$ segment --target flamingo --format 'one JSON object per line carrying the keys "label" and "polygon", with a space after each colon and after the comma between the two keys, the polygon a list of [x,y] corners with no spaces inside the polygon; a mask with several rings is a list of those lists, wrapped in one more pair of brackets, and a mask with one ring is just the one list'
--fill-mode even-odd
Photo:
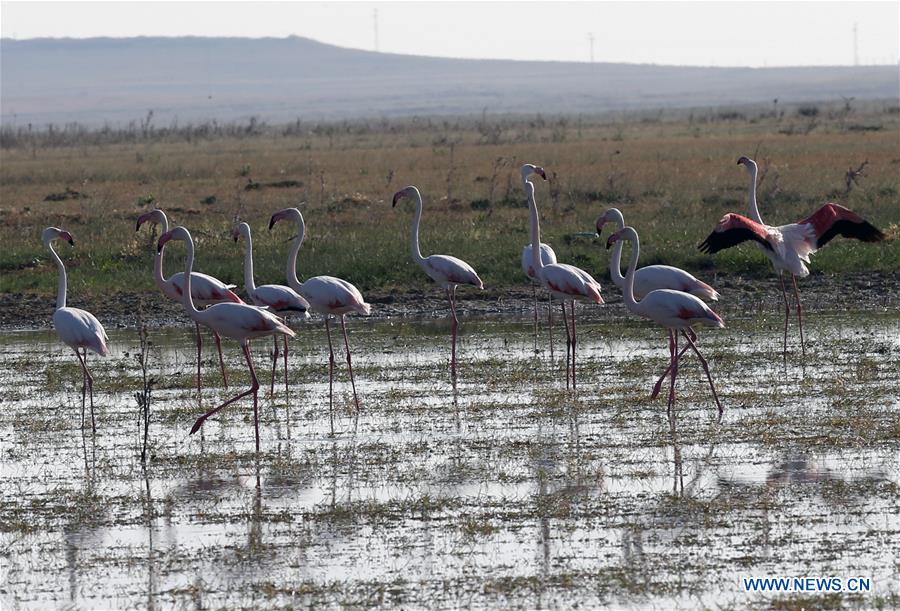
{"label": "flamingo", "polygon": [[[285,314],[291,312],[298,313],[305,319],[309,318],[308,310],[309,303],[288,286],[271,284],[256,286],[254,280],[251,229],[247,223],[241,221],[231,234],[236,243],[242,236],[246,241],[247,245],[244,257],[244,276],[245,290],[251,301],[257,306],[267,308],[271,311]],[[277,335],[273,335],[274,347],[272,362],[272,378],[270,388],[270,395],[274,395],[275,370],[279,354],[279,348]],[[288,335],[282,335],[284,347],[285,397],[289,394],[288,380]]]}
{"label": "flamingo", "polygon": [[279,318],[267,311],[244,303],[225,302],[214,304],[203,310],[197,310],[192,297],[192,270],[194,259],[194,243],[188,230],[183,227],[178,227],[162,234],[158,242],[157,248],[160,253],[165,244],[172,240],[184,241],[186,245],[186,256],[182,302],[187,313],[193,320],[208,327],[217,333],[236,340],[240,342],[252,378],[251,388],[235,396],[199,417],[191,428],[190,435],[201,428],[207,419],[235,401],[252,394],[253,404],[256,452],[258,453],[260,445],[258,421],[258,392],[259,384],[253,365],[250,350],[250,340],[255,338],[280,334],[294,338],[295,333]]}
{"label": "flamingo", "polygon": [[[641,299],[651,291],[659,289],[670,289],[688,293],[700,298],[717,302],[720,295],[714,288],[698,279],[686,271],[676,267],[665,265],[651,265],[635,270],[634,294],[636,299]],[[610,264],[610,275],[619,290],[624,290],[625,280],[621,273],[621,264],[622,242],[618,241],[614,246]],[[598,236],[602,234],[602,229],[606,223],[615,223],[618,231],[625,227],[623,214],[616,208],[610,208],[596,220],[596,229]],[[651,396],[654,399],[659,392],[661,385],[668,373],[668,368],[659,379]],[[686,345],[678,355],[679,361],[690,348]],[[693,330],[687,329],[688,333],[693,334]],[[696,342],[696,335],[691,338]]]}
{"label": "flamingo", "polygon": [[458,325],[458,320],[456,312],[456,289],[459,284],[468,285],[483,289],[483,283],[475,271],[468,263],[450,255],[431,255],[427,257],[422,256],[419,246],[419,229],[423,208],[423,203],[419,190],[414,186],[408,186],[394,193],[391,207],[396,207],[398,200],[407,197],[415,201],[416,209],[411,228],[410,249],[413,260],[422,268],[429,277],[445,289],[451,310],[452,350],[451,355],[451,378],[456,380],[456,345]]}
{"label": "flamingo", "polygon": [[711,254],[749,240],[756,241],[762,251],[770,260],[779,276],[785,304],[785,315],[783,349],[783,358],[787,359],[787,334],[790,312],[790,305],[784,278],[784,271],[790,273],[796,300],[802,352],[805,357],[805,345],[802,326],[802,308],[796,277],[806,277],[810,273],[805,264],[810,263],[810,256],[838,235],[866,242],[877,242],[885,239],[885,235],[867,221],[849,209],[834,203],[826,203],[810,216],[795,223],[781,226],[767,226],[761,218],[756,200],[757,164],[747,156],[740,156],[737,165],[744,165],[750,174],[749,207],[750,218],[732,213],[727,214],[721,219],[712,232],[699,246],[700,251]]}
{"label": "flamingo", "polygon": [[94,315],[84,310],[66,306],[67,288],[67,277],[64,264],[53,248],[52,243],[53,239],[63,239],[74,247],[74,239],[69,232],[53,227],[47,227],[42,234],[43,244],[48,248],[58,268],[58,288],[56,309],[53,316],[53,325],[62,341],[74,350],[83,371],[82,400],[82,429],[84,425],[86,388],[90,394],[90,403],[92,432],[96,433],[93,399],[93,377],[86,364],[87,349],[105,357],[110,353],[107,346],[108,338],[102,325]]}
{"label": "flamingo", "polygon": [[[534,328],[535,342],[537,342],[538,326],[538,302],[535,288],[537,283],[532,263],[531,244],[529,243],[523,247],[521,258],[522,270],[531,281],[534,299]],[[545,171],[542,167],[531,164],[524,164],[520,169],[523,188],[529,176],[533,174],[541,176],[543,180],[547,180]],[[540,255],[543,265],[557,264],[557,258],[552,248],[547,243],[540,243]],[[548,307],[548,323],[550,338],[550,344],[551,360],[553,360],[552,310],[552,295]]]}
{"label": "flamingo", "polygon": [[[195,303],[202,306],[225,302],[244,303],[232,290],[236,285],[225,284],[213,277],[194,271],[191,284],[192,296]],[[154,280],[163,294],[172,301],[181,303],[184,287],[184,273],[179,272],[166,279],[163,275],[163,251],[159,250],[154,257]],[[136,223],[136,232],[146,221],[160,226],[162,235],[169,230],[167,216],[160,208],[139,216]],[[198,401],[201,394],[201,355],[202,341],[199,323],[195,322],[197,350],[197,383]],[[228,389],[228,384],[219,335],[213,330],[224,386]]]}
{"label": "flamingo", "polygon": [[[634,294],[637,299],[641,299],[651,291],[659,289],[670,289],[688,293],[700,298],[712,301],[717,301],[720,295],[714,288],[698,279],[686,271],[676,267],[665,265],[649,265],[636,270],[635,275]],[[626,280],[621,273],[622,242],[618,241],[614,247],[610,261],[610,275],[615,285],[620,289],[624,289]],[[611,208],[596,220],[596,230],[598,235],[602,234],[602,229],[606,223],[611,222],[616,224],[618,231],[625,227],[623,214],[616,208]]]}
{"label": "flamingo", "polygon": [[302,283],[297,279],[296,266],[298,254],[305,235],[305,225],[301,212],[296,208],[286,208],[272,215],[269,224],[270,231],[279,220],[293,221],[296,225],[298,232],[288,258],[286,272],[288,285],[307,301],[311,310],[323,315],[329,347],[329,409],[331,433],[334,434],[333,415],[333,378],[335,360],[329,322],[331,316],[339,316],[344,339],[346,357],[357,414],[360,408],[354,381],[349,344],[345,324],[345,315],[353,311],[369,315],[371,309],[370,304],[366,303],[360,291],[352,284],[342,279],[330,276],[315,276]]}
{"label": "flamingo", "polygon": [[[567,264],[557,264],[543,265],[537,249],[532,248],[532,263],[536,275],[543,287],[560,300],[567,334],[567,361],[566,384],[569,388],[570,372],[572,388],[576,388],[576,372],[575,361],[576,347],[575,300],[587,301],[599,304],[604,303],[600,293],[600,284],[584,270]],[[535,200],[533,183],[526,180],[525,186],[530,212],[530,226],[532,245],[540,244],[540,233],[538,213]],[[566,311],[566,302],[571,302],[571,313],[572,323],[570,332]]]}
{"label": "flamingo", "polygon": [[674,423],[673,412],[675,401],[675,381],[677,376],[679,355],[678,350],[678,333],[680,332],[699,358],[708,379],[720,420],[724,411],[716,393],[707,362],[692,339],[693,332],[692,327],[699,326],[709,326],[721,328],[725,326],[722,318],[707,306],[700,298],[685,292],[669,289],[659,289],[648,292],[639,302],[635,297],[634,288],[637,262],[639,257],[639,240],[637,232],[631,227],[625,227],[610,236],[607,242],[607,248],[622,240],[629,240],[632,244],[632,250],[623,291],[624,299],[627,309],[636,315],[652,320],[667,329],[669,338],[670,360],[670,389],[667,412],[671,423]]}

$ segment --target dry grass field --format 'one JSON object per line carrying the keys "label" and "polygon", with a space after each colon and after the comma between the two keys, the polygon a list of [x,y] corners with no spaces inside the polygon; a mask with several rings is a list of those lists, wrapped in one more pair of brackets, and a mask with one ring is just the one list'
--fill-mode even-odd
{"label": "dry grass field", "polygon": [[[526,210],[517,176],[522,162],[542,164],[552,179],[537,186],[544,241],[552,243],[561,259],[593,271],[599,279],[608,278],[602,242],[578,233],[593,231],[596,216],[617,205],[642,236],[642,263],[667,262],[709,275],[718,272],[764,276],[770,273],[768,261],[749,245],[707,257],[695,249],[725,211],[746,212],[748,176],[735,162],[739,155],[755,156],[762,170],[759,197],[764,218],[773,225],[799,220],[826,201],[836,201],[858,211],[894,238],[900,218],[900,111],[888,103],[850,109],[842,104],[799,107],[720,110],[614,118],[419,119],[328,124],[197,126],[167,129],[31,132],[4,130],[0,182],[0,292],[51,295],[57,278],[38,236],[46,225],[62,226],[75,234],[76,248],[63,248],[72,293],[86,304],[96,295],[151,291],[152,238],[149,231],[134,232],[136,216],[156,206],[166,209],[172,223],[188,225],[198,241],[198,269],[240,284],[241,248],[226,237],[236,217],[253,227],[257,281],[282,282],[290,233],[281,227],[270,235],[265,228],[272,211],[299,205],[307,222],[307,238],[299,258],[299,275],[331,274],[347,278],[365,291],[380,292],[427,286],[428,281],[409,260],[407,245],[412,206],[390,207],[392,193],[407,184],[417,184],[426,200],[421,235],[423,253],[452,253],[472,263],[491,290],[523,284],[518,257],[528,239]],[[892,272],[900,268],[900,251],[893,240],[876,246],[840,239],[816,255],[812,273]],[[172,248],[167,270],[181,269],[180,250]],[[862,175],[848,185],[847,172],[866,162]]]}

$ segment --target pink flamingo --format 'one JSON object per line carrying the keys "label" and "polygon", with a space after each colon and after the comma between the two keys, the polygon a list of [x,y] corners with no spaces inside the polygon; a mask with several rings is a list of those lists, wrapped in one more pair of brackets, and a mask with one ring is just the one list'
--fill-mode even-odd
{"label": "pink flamingo", "polygon": [[272,215],[269,224],[270,231],[278,221],[285,220],[292,221],[296,224],[298,232],[288,258],[287,267],[287,281],[289,286],[307,301],[311,310],[323,315],[329,347],[329,409],[331,433],[334,434],[333,415],[333,379],[335,360],[329,322],[332,315],[339,317],[343,334],[346,356],[356,410],[360,409],[354,381],[349,344],[345,324],[345,314],[352,312],[369,314],[371,310],[370,304],[366,303],[360,291],[352,284],[342,279],[330,276],[315,276],[302,283],[298,280],[296,269],[297,257],[305,235],[305,225],[301,212],[296,208],[286,208]]}
{"label": "pink flamingo", "polygon": [[[215,278],[198,272],[193,272],[191,285],[192,297],[196,305],[205,306],[225,302],[244,303],[232,290],[236,285],[227,285]],[[163,250],[159,250],[154,257],[154,280],[164,296],[175,302],[181,302],[184,288],[184,274],[180,271],[167,279],[163,277]],[[136,231],[147,221],[155,225],[160,225],[162,234],[168,233],[168,221],[164,211],[156,209],[137,218]],[[201,395],[201,356],[202,340],[199,323],[195,322],[197,350],[197,383],[198,401]],[[229,388],[219,335],[213,330],[225,389]]]}
{"label": "pink flamingo", "polygon": [[[714,288],[698,279],[686,271],[676,267],[665,265],[651,265],[635,270],[634,296],[639,300],[654,290],[669,289],[691,294],[702,299],[717,301],[720,295]],[[621,272],[622,240],[615,243],[610,261],[610,275],[617,287],[623,291],[625,284],[625,279]],[[602,234],[602,230],[606,223],[615,223],[618,231],[625,227],[623,214],[616,208],[611,208],[596,220],[596,229],[598,236]],[[660,391],[661,385],[668,373],[668,368],[657,382],[651,397],[655,398]],[[690,347],[686,345],[678,355],[679,361]],[[692,340],[696,342],[696,337],[689,327],[686,332],[692,335]]]}
{"label": "pink flamingo", "polygon": [[259,384],[253,365],[250,350],[250,340],[259,337],[280,334],[293,337],[294,333],[282,320],[265,310],[242,303],[227,302],[214,304],[203,310],[197,310],[192,298],[192,270],[194,259],[194,245],[190,232],[183,227],[178,227],[161,235],[157,249],[161,252],[165,244],[171,240],[185,241],[186,247],[185,280],[182,302],[187,313],[193,320],[210,328],[219,334],[236,340],[240,342],[251,375],[252,383],[250,389],[237,395],[199,417],[191,428],[190,435],[199,430],[207,419],[228,405],[248,395],[253,394],[253,403],[256,451],[259,452],[260,443],[258,421],[258,392]]}
{"label": "pink flamingo", "polygon": [[456,289],[459,284],[470,285],[483,290],[483,283],[473,268],[467,263],[455,257],[447,255],[431,255],[427,257],[422,256],[419,246],[419,229],[423,208],[422,198],[416,186],[408,186],[393,195],[392,207],[396,206],[398,201],[406,196],[415,200],[416,210],[411,229],[410,247],[413,260],[422,268],[429,277],[445,289],[451,309],[452,349],[451,364],[451,376],[455,381],[456,375],[456,346],[458,323],[456,311]]}
{"label": "pink flamingo", "polygon": [[[532,263],[536,275],[543,287],[560,300],[567,334],[567,359],[566,384],[568,389],[571,374],[571,388],[576,389],[576,366],[575,362],[576,344],[575,301],[586,301],[602,304],[603,300],[600,294],[601,288],[599,283],[584,270],[567,264],[557,264],[543,265],[537,250],[532,248]],[[530,226],[532,245],[540,244],[540,234],[539,221],[534,192],[534,185],[526,179],[525,186],[530,212]],[[572,322],[570,331],[565,307],[567,302],[571,302],[571,316]]]}
{"label": "pink flamingo", "polygon": [[53,227],[47,227],[42,234],[43,244],[48,248],[58,268],[58,289],[56,309],[53,316],[53,325],[62,341],[74,350],[83,371],[82,400],[82,429],[84,425],[86,387],[90,394],[90,401],[92,432],[96,433],[93,399],[93,378],[86,364],[87,349],[105,357],[110,353],[107,346],[108,338],[102,325],[95,316],[84,310],[66,306],[67,288],[67,277],[64,264],[52,246],[52,240],[59,238],[67,241],[70,245],[74,246],[74,240],[69,232]]}
{"label": "pink flamingo", "polygon": [[[292,313],[298,313],[305,319],[309,318],[308,310],[309,303],[288,286],[271,284],[256,286],[254,279],[251,229],[247,223],[242,222],[232,231],[232,237],[236,243],[242,236],[246,241],[247,246],[244,257],[244,274],[245,290],[251,301],[257,306],[267,308],[271,311],[283,314]],[[273,335],[274,349],[272,360],[272,378],[270,388],[270,395],[274,395],[275,370],[279,354],[277,335]],[[282,335],[284,347],[284,375],[286,399],[289,393],[288,380],[288,335]]]}
{"label": "pink flamingo", "polygon": [[[531,243],[523,247],[521,258],[522,270],[531,281],[534,299],[534,323],[535,349],[538,335],[538,300],[535,288],[539,282],[535,277],[535,272],[532,264]],[[524,189],[529,176],[533,174],[540,176],[543,180],[547,180],[545,171],[542,167],[531,164],[524,164],[520,171]],[[552,248],[547,243],[540,243],[540,255],[543,265],[549,265],[557,263],[557,258]],[[551,362],[553,359],[552,307],[552,294],[548,308],[548,324],[550,339],[550,346]]]}
{"label": "pink flamingo", "polygon": [[751,159],[742,155],[736,163],[746,167],[750,175],[749,211],[752,219],[733,213],[727,214],[719,221],[714,230],[699,247],[700,251],[712,254],[748,240],[756,241],[764,254],[769,258],[779,275],[785,304],[783,355],[786,361],[787,347],[787,334],[790,312],[790,304],[784,279],[784,271],[790,273],[796,301],[802,353],[805,357],[805,346],[802,324],[802,307],[796,277],[806,277],[810,273],[805,264],[810,263],[810,256],[838,235],[867,242],[877,242],[885,239],[885,234],[848,208],[828,202],[807,218],[791,224],[780,226],[769,226],[762,221],[756,200],[757,164]]}
{"label": "pink flamingo", "polygon": [[692,339],[693,332],[691,328],[700,325],[724,328],[724,321],[700,299],[688,293],[670,289],[659,289],[648,292],[640,301],[636,300],[634,290],[635,274],[640,248],[638,234],[632,227],[625,227],[610,236],[607,242],[607,249],[620,240],[628,240],[632,242],[632,251],[626,275],[626,281],[623,291],[626,307],[634,314],[652,320],[667,329],[669,337],[670,361],[670,391],[668,405],[669,422],[674,422],[673,411],[675,400],[675,381],[677,376],[679,355],[678,350],[678,332],[682,334],[699,358],[708,379],[721,420],[723,409],[716,393],[707,362]]}

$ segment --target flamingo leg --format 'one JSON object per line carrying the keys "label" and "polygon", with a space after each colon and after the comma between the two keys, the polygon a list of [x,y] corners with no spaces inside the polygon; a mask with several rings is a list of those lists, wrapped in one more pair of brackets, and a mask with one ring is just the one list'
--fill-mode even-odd
{"label": "flamingo leg", "polygon": [[576,387],[576,345],[577,341],[576,330],[575,300],[572,300],[571,304],[572,326],[572,385],[573,391]]}
{"label": "flamingo leg", "polygon": [[254,396],[254,417],[256,425],[256,446],[258,451],[259,447],[258,424],[258,416],[256,408],[257,402],[257,392],[259,387],[259,383],[252,364],[249,347],[249,343],[245,343],[242,348],[250,370],[252,381],[251,388],[235,396],[213,409],[200,416],[192,427],[190,434],[193,434],[201,428],[207,419],[220,411],[227,406],[251,394]]}
{"label": "flamingo leg", "polygon": [[199,323],[195,322],[196,339],[197,347],[197,371],[196,376],[197,380],[197,384],[198,406],[202,405],[201,384],[201,359],[202,337],[201,338]]}
{"label": "flamingo leg", "polygon": [[718,398],[709,369],[707,361],[700,352],[694,341],[689,335],[682,331],[682,333],[689,344],[689,347],[692,348],[697,355],[705,372],[708,379],[711,390],[718,409],[720,422],[723,414],[723,408]]}
{"label": "flamingo leg", "polygon": [[565,301],[561,301],[562,312],[566,330],[566,342],[567,346],[566,367],[566,388],[569,389],[570,379],[570,374],[569,376],[570,368],[571,346],[571,337],[569,327],[567,314],[565,306]]}
{"label": "flamingo leg", "polygon": [[351,361],[351,354],[345,324],[345,316],[341,314],[340,318],[344,341],[346,354],[346,358],[354,396],[356,410],[357,414],[360,410],[358,398],[356,391]]}
{"label": "flamingo leg", "polygon": [[456,377],[456,345],[458,325],[458,320],[455,307],[455,285],[452,289],[448,287],[447,292],[451,310],[452,349],[451,362],[451,376],[454,380]]}
{"label": "flamingo leg", "polygon": [[213,331],[213,333],[217,349],[223,381],[224,388],[227,390],[228,388],[228,381],[221,346],[221,341],[220,337],[217,332]]}
{"label": "flamingo leg", "polygon": [[673,424],[675,399],[675,382],[677,374],[677,356],[678,352],[677,343],[677,336],[671,328],[669,330],[670,359],[671,363],[670,390],[668,400],[667,414],[671,425]]}
{"label": "flamingo leg", "polygon": [[549,330],[550,348],[550,352],[551,364],[554,360],[554,352],[553,329],[552,300],[552,293],[548,300],[548,324]]}
{"label": "flamingo leg", "polygon": [[[670,372],[672,367],[671,362],[670,362],[667,368],[660,377],[657,381],[653,388],[650,398],[651,400],[656,398],[661,390],[661,386],[664,381]],[[679,361],[684,355],[690,348],[689,346],[685,346],[678,355]]]}
{"label": "flamingo leg", "polygon": [[329,411],[331,435],[335,434],[334,433],[333,402],[333,380],[334,364],[335,360],[330,332],[329,319],[329,315],[325,314],[325,325],[329,348]]}
{"label": "flamingo leg", "polygon": [[536,289],[534,282],[531,283],[532,288],[534,303],[533,329],[534,339],[534,352],[537,353],[538,331],[538,299]]}
{"label": "flamingo leg", "polygon": [[287,335],[283,335],[283,354],[285,377],[285,397],[286,403],[289,399],[288,366],[288,340]]}
{"label": "flamingo leg", "polygon": [[270,392],[269,394],[270,398],[274,396],[274,389],[275,373],[278,361],[278,357],[280,356],[279,348],[278,339],[277,335],[273,335],[274,349],[271,355],[272,367],[272,373],[270,387]]}
{"label": "flamingo leg", "polygon": [[795,275],[791,274],[791,275],[797,307],[798,322],[799,326],[801,341],[801,347],[803,356],[805,357],[805,346],[803,330],[803,322],[801,301]]}
{"label": "flamingo leg", "polygon": [[76,347],[75,352],[83,371],[82,404],[82,429],[84,425],[85,397],[85,385],[86,385],[90,398],[91,421],[92,427],[92,433],[96,433],[96,429],[94,413],[93,396],[93,378],[86,364],[87,348],[83,349],[83,357]]}
{"label": "flamingo leg", "polygon": [[784,338],[783,341],[783,358],[786,365],[787,351],[787,339],[788,327],[790,312],[790,306],[787,292],[784,281],[783,272],[779,272],[779,276],[785,304]]}

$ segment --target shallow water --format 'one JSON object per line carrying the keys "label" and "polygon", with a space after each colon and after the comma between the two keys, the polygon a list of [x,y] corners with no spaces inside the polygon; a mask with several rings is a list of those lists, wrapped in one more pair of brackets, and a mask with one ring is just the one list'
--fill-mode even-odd
{"label": "shallow water", "polygon": [[[150,434],[153,457],[145,471],[139,461],[137,333],[121,330],[111,333],[111,358],[89,358],[96,380],[97,435],[80,430],[81,375],[75,359],[50,332],[2,333],[0,436],[0,608],[48,608],[347,606],[496,606],[755,607],[784,601],[788,594],[745,593],[741,577],[867,577],[873,590],[862,594],[805,594],[808,606],[891,607],[900,598],[900,417],[900,317],[890,311],[846,315],[825,312],[809,319],[806,359],[794,340],[786,367],[780,357],[781,329],[778,316],[730,317],[728,329],[701,333],[701,347],[708,356],[726,412],[720,425],[697,359],[687,358],[678,377],[676,432],[665,417],[665,392],[649,401],[649,388],[667,363],[665,334],[633,320],[579,323],[578,392],[565,391],[559,328],[553,365],[543,338],[536,354],[529,320],[463,320],[458,385],[450,384],[447,322],[349,321],[362,412],[354,418],[346,364],[338,354],[334,436],[330,435],[325,336],[320,324],[299,325],[291,349],[290,402],[279,377],[274,400],[268,397],[270,342],[255,343],[262,452],[254,454],[251,402],[246,399],[209,420],[198,435],[187,434],[198,413],[191,329],[153,331],[150,370],[155,379]],[[232,388],[223,390],[211,338],[204,337],[204,407],[245,389],[250,380],[235,343],[224,341]]]}

